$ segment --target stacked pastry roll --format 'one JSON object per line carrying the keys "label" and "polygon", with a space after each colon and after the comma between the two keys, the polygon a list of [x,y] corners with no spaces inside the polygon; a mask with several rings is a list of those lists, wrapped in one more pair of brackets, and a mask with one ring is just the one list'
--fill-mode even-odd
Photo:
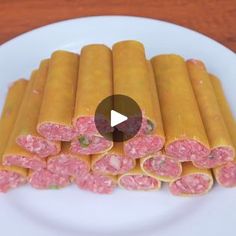
{"label": "stacked pastry roll", "polygon": [[0,123],[0,134],[1,132],[0,139],[0,192],[5,192],[12,188],[14,188],[26,183],[28,173],[27,169],[21,167],[11,166],[4,166],[2,162],[3,160],[3,155],[5,151],[9,141],[10,135],[17,117],[18,112],[20,108],[25,95],[25,91],[27,88],[28,81],[24,79],[20,79],[15,82],[9,87],[5,102],[1,116]]}
{"label": "stacked pastry roll", "polygon": [[[227,100],[224,94],[224,91],[220,81],[217,77],[211,74],[209,74],[209,75],[217,100],[219,106],[224,120],[231,138],[234,149],[235,150],[236,148],[236,127],[235,120]],[[214,168],[213,171],[216,179],[219,184],[224,187],[235,187],[236,185],[236,159],[235,152],[234,153],[234,159],[225,163],[225,164],[219,166]]]}
{"label": "stacked pastry roll", "polygon": [[[168,184],[171,194],[179,196],[189,196],[205,194],[213,187],[213,176],[220,185],[226,187],[236,186],[236,162],[235,158],[236,132],[235,120],[225,96],[219,79],[208,72],[202,61],[192,59],[186,61],[181,56],[173,54],[157,55],[150,60],[146,58],[144,45],[138,41],[128,40],[115,43],[111,48],[101,44],[85,45],[79,54],[61,50],[53,52],[50,58],[42,60],[37,68],[32,72],[29,80],[19,79],[10,86],[0,120],[0,192],[5,192],[28,182],[31,187],[38,189],[56,189],[65,187],[73,183],[84,190],[102,194],[112,193],[118,185],[123,189],[131,191],[155,191],[160,189],[163,182]],[[142,113],[142,120],[138,132],[129,139],[118,143],[104,136],[97,130],[95,113],[97,108],[102,101],[112,95],[122,95],[130,97],[137,103]],[[106,111],[120,110],[121,103],[115,99],[107,104]],[[102,124],[108,133],[113,131],[110,125],[109,116],[103,116]],[[133,120],[133,124],[136,128],[135,117],[128,117]]]}

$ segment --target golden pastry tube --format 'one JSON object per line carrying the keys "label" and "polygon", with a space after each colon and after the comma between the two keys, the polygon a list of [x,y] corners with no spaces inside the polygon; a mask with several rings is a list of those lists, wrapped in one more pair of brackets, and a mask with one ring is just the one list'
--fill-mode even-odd
{"label": "golden pastry tube", "polygon": [[146,157],[140,159],[140,162],[142,170],[149,175],[157,178],[162,181],[167,182],[168,182],[172,181],[176,179],[181,175],[182,171],[182,167],[181,163],[177,161],[173,158],[169,156],[163,151],[159,151],[159,152],[149,155]]}
{"label": "golden pastry tube", "polygon": [[[77,175],[74,180],[76,185],[81,189],[95,193],[104,194],[111,194],[115,189],[117,185],[117,176],[109,175],[105,175],[91,171],[86,173],[85,172],[80,174],[81,175]],[[91,156],[88,157],[91,158]]]}
{"label": "golden pastry tube", "polygon": [[[78,83],[75,109],[73,123],[78,134],[76,138],[73,139],[71,146],[71,151],[74,153],[90,155],[88,154],[96,154],[104,152],[112,148],[113,142],[104,138],[98,131],[95,124],[95,113],[96,109],[102,100],[112,95],[112,63],[111,50],[104,45],[98,44],[84,46],[81,51]],[[112,101],[106,105],[109,112],[112,108]],[[110,127],[109,121],[105,115],[105,122],[108,127]]]}
{"label": "golden pastry tube", "polygon": [[170,183],[169,186],[170,191],[173,195],[182,196],[188,196],[201,195],[206,193],[212,188],[213,184],[213,179],[211,171],[208,169],[200,169],[196,167],[191,163],[193,162],[185,162],[182,164],[183,170],[181,177],[180,177]]}
{"label": "golden pastry tube", "polygon": [[43,169],[37,170],[30,170],[29,173],[28,177],[28,181],[31,186],[32,187],[36,189],[59,189],[67,186],[70,185],[71,181],[70,182],[70,177],[66,176],[62,176],[52,172],[44,168]]}
{"label": "golden pastry tube", "polygon": [[89,172],[90,168],[90,157],[86,155],[74,154],[71,153],[70,148],[70,142],[62,142],[62,148],[60,153],[56,155],[50,156],[47,160],[47,169],[53,173],[57,174],[61,176],[77,176],[82,174],[80,173],[85,173]]}
{"label": "golden pastry tube", "polygon": [[6,192],[11,189],[19,186],[26,182],[27,170],[24,168],[13,166],[10,167],[2,165],[2,157],[6,147],[13,127],[16,120],[17,116],[27,85],[28,81],[24,79],[21,79],[16,81],[10,86],[8,91],[3,109],[0,120],[0,177],[0,192]]}
{"label": "golden pastry tube", "polygon": [[[137,134],[132,138],[124,142],[124,151],[126,155],[134,159],[139,158],[160,150],[163,146],[165,141],[161,115],[159,103],[155,84],[153,71],[150,63],[146,60],[144,47],[139,41],[125,41],[119,42],[113,45],[113,68],[114,94],[118,94],[127,96],[133,99],[139,106],[142,112],[143,116],[141,128]],[[119,102],[114,101],[114,108],[119,110]],[[129,106],[128,109],[132,109]]]}
{"label": "golden pastry tube", "polygon": [[234,154],[234,150],[231,139],[229,134],[218,104],[211,82],[204,64],[198,60],[191,59],[186,62],[194,92],[196,97],[201,115],[206,131],[211,149],[211,153],[206,157],[196,156],[192,158],[193,164],[200,168],[213,168],[221,165],[233,160]]}
{"label": "golden pastry tube", "polygon": [[191,160],[197,156],[200,158],[209,155],[210,151],[208,140],[203,124],[196,99],[189,78],[187,67],[183,58],[174,54],[170,54],[168,55],[162,55],[154,57],[152,60],[154,70],[161,109],[166,139],[165,150],[167,154],[179,161],[187,161]]}
{"label": "golden pastry tube", "polygon": [[114,175],[123,174],[129,171],[135,167],[135,160],[131,158],[126,156],[124,153],[123,147],[123,143],[121,142],[115,142],[113,147],[109,150],[104,153],[100,154],[92,155],[91,165],[91,169],[95,172],[106,175]]}
{"label": "golden pastry tube", "polygon": [[49,140],[58,141],[70,141],[76,136],[76,132],[72,124],[72,119],[74,111],[76,91],[77,80],[78,76],[79,56],[73,53],[65,51],[56,51],[51,55],[49,66],[47,78],[40,112],[37,127],[37,131],[44,137]]}
{"label": "golden pastry tube", "polygon": [[44,158],[48,156],[57,154],[60,150],[60,142],[51,141],[47,140],[38,133],[36,129],[39,114],[43,95],[44,89],[46,82],[49,60],[43,60],[41,63],[36,75],[35,80],[31,89],[28,100],[24,103],[24,107],[22,107],[21,112],[18,117],[17,136],[16,140],[17,144],[26,150],[37,155],[41,158]]}
{"label": "golden pastry tube", "polygon": [[[19,109],[17,117],[13,128],[7,145],[3,155],[3,164],[7,166],[15,166],[27,168],[34,169],[34,170],[39,169],[46,167],[46,161],[41,158],[40,158],[35,154],[33,154],[20,147],[16,142],[16,138],[18,137],[19,133],[19,129],[21,126],[21,117],[23,113],[25,105],[26,104],[27,104],[30,97],[34,82],[37,75],[37,70],[32,72],[31,78],[27,86],[21,105]],[[27,116],[30,114],[26,114]]]}
{"label": "golden pastry tube", "polygon": [[128,190],[138,190],[147,191],[156,190],[160,189],[161,185],[161,181],[155,177],[150,176],[141,169],[140,165],[140,161],[139,158],[136,162],[136,167],[128,172],[122,175],[119,175],[118,178],[118,185],[122,188]]}
{"label": "golden pastry tube", "polygon": [[[224,91],[220,81],[217,77],[213,75],[208,75],[210,76],[210,80],[214,89],[215,94],[223,117],[226,125],[228,129],[232,141],[234,146],[235,149],[236,147],[236,126],[235,119],[229,105],[227,100],[224,94]],[[219,167],[214,168],[213,171],[215,177],[217,182],[222,186],[225,187],[235,187],[236,185],[236,157],[234,154],[234,160],[229,162],[226,164]]]}

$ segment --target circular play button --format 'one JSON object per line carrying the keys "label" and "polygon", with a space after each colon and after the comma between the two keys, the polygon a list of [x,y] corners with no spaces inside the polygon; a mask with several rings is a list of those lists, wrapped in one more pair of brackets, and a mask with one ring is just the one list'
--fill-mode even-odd
{"label": "circular play button", "polygon": [[101,101],[96,110],[95,115],[95,121],[96,127],[100,134],[105,138],[109,140],[113,140],[115,142],[122,142],[132,138],[138,133],[141,127],[142,123],[142,112],[140,108],[136,102],[131,98],[127,96],[123,95],[113,95],[108,97]]}

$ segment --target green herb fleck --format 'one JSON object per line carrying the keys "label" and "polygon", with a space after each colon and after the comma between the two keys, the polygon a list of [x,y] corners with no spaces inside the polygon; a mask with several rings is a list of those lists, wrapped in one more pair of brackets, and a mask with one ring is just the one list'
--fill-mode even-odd
{"label": "green herb fleck", "polygon": [[53,185],[49,187],[49,189],[58,190],[60,188],[58,186],[54,185]]}
{"label": "green herb fleck", "polygon": [[165,160],[160,160],[159,165],[163,165],[165,162]]}
{"label": "green herb fleck", "polygon": [[154,129],[154,125],[153,122],[148,119],[147,118],[147,122],[146,133],[148,134],[152,133]]}
{"label": "green herb fleck", "polygon": [[80,136],[78,139],[81,146],[84,147],[88,147],[90,143],[89,144],[89,139],[85,136]]}

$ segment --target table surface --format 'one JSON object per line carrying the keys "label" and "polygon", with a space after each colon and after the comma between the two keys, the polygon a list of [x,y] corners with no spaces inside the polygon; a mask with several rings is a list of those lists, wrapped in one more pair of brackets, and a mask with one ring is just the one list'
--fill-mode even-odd
{"label": "table surface", "polygon": [[41,26],[51,23],[67,19],[86,16],[103,15],[122,15],[141,16],[153,18],[170,22],[187,27],[202,33],[216,40],[232,50],[236,52],[236,0],[165,0],[79,0],[0,0],[0,44],[1,44],[20,34]]}

